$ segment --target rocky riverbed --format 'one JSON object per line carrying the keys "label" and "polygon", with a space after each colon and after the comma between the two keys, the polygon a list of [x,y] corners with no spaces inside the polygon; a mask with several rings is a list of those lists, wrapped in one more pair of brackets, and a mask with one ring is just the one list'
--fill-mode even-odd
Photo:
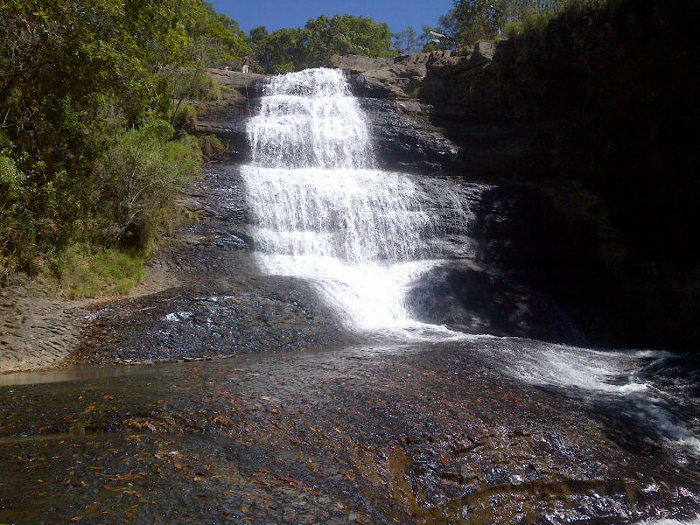
{"label": "rocky riverbed", "polygon": [[500,365],[502,342],[478,339],[473,342],[392,347],[365,345],[338,350],[277,352],[210,362],[160,365],[146,368],[126,368],[129,374],[79,381],[0,388],[0,465],[5,473],[0,484],[0,520],[7,522],[126,522],[371,523],[629,523],[652,517],[690,518],[700,511],[698,460],[672,454],[643,429],[625,426],[613,413],[627,407],[611,403],[607,413],[576,395],[554,388],[539,388],[507,376]]}
{"label": "rocky riverbed", "polygon": [[[700,477],[697,455],[658,422],[674,417],[665,404],[547,380],[546,371],[561,365],[555,357],[561,348],[527,339],[480,337],[440,343],[382,344],[349,332],[306,282],[290,278],[263,276],[257,271],[246,226],[247,213],[235,164],[209,164],[204,179],[187,187],[182,203],[198,213],[199,220],[178,230],[149,265],[150,280],[135,297],[80,308],[81,342],[64,370],[42,375],[4,375],[0,382],[0,467],[6,474],[0,482],[0,522],[100,522],[387,523],[634,523],[650,518],[691,519],[700,513]],[[686,421],[692,418],[692,405],[673,405]],[[601,358],[571,347],[562,356],[582,352],[582,360]],[[657,360],[643,355],[634,366],[641,369]],[[455,308],[447,293],[441,307]],[[492,320],[512,317],[512,311],[492,316]],[[114,363],[150,365],[113,367]],[[626,381],[624,374],[608,381]],[[453,293],[460,290],[445,280]]]}

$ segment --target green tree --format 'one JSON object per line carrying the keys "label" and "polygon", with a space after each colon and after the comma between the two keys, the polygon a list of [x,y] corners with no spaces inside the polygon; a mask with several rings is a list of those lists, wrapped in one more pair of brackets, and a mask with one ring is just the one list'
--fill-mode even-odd
{"label": "green tree", "polygon": [[268,45],[272,55],[269,67],[266,71],[270,73],[281,73],[290,71],[295,69],[296,64],[302,65],[302,38],[301,31],[297,29],[281,29],[273,33],[269,36]]}
{"label": "green tree", "polygon": [[376,23],[370,18],[347,15],[341,16],[336,14],[332,19],[322,15],[316,19],[310,19],[302,32],[303,40],[302,44],[301,63],[296,66],[309,67],[324,65],[332,55],[356,54],[374,57],[391,56],[391,33],[388,26],[383,23]]}
{"label": "green tree", "polygon": [[171,204],[176,190],[185,182],[198,173],[200,162],[199,148],[194,137],[186,137],[178,141],[171,141],[174,131],[168,123],[162,120],[152,119],[138,129],[130,129],[119,135],[116,141],[95,163],[96,183],[94,188],[98,209],[95,215],[96,233],[106,245],[125,244],[145,249],[154,236],[164,209]]}
{"label": "green tree", "polygon": [[249,43],[252,49],[252,66],[254,69],[257,65],[263,71],[270,71],[274,63],[274,51],[271,46],[269,38],[269,34],[265,26],[260,26],[253,29],[249,32]]}
{"label": "green tree", "polygon": [[[454,31],[448,29],[441,24],[437,26],[431,26],[423,25],[421,34],[418,38],[418,42],[421,47],[421,52],[430,52],[440,50],[454,49]],[[439,39],[434,33],[444,35],[448,38]],[[441,17],[441,21],[446,17]]]}
{"label": "green tree", "polygon": [[482,38],[489,39],[495,38],[499,32],[505,25],[508,19],[508,12],[509,0],[458,0],[455,4],[454,14],[459,30],[460,40],[464,43],[472,43]]}
{"label": "green tree", "polygon": [[333,54],[358,54],[375,57],[388,57],[394,54],[391,48],[391,32],[387,24],[374,22],[371,18],[346,15],[336,15],[331,18],[322,15],[315,19],[310,19],[303,28],[291,29],[282,29],[269,34],[263,26],[250,31],[250,42],[254,51],[255,61],[267,72],[282,72],[326,65]]}
{"label": "green tree", "polygon": [[201,8],[197,10],[196,15],[187,27],[187,33],[195,42],[194,51],[207,67],[220,67],[234,63],[239,63],[241,58],[245,55],[252,55],[252,51],[245,33],[240,29],[239,24],[224,14],[216,13],[211,4],[205,2]]}
{"label": "green tree", "polygon": [[492,39],[500,36],[508,23],[513,22],[520,22],[534,15],[546,12],[554,12],[562,6],[562,0],[455,0],[454,9],[450,10],[441,20],[441,24],[462,44],[471,44],[481,39]]}
{"label": "green tree", "polygon": [[[110,193],[102,191],[104,182],[98,175],[97,166],[129,130],[137,130],[160,118],[169,116],[173,98],[172,72],[185,71],[203,59],[196,37],[212,33],[192,29],[211,13],[200,0],[4,0],[0,5],[0,166],[3,196],[0,200],[0,257],[23,261],[46,251],[58,250],[77,239],[112,243],[129,242],[124,238],[94,235],[97,213],[106,208]],[[159,141],[143,141],[140,146],[144,154],[150,148],[172,148]],[[179,141],[184,148],[191,148],[191,144]],[[173,133],[166,140],[176,143]],[[159,178],[163,171],[151,170]]]}
{"label": "green tree", "polygon": [[393,41],[395,49],[401,54],[408,54],[417,52],[420,48],[418,35],[415,29],[409,25],[403,31],[393,34]]}

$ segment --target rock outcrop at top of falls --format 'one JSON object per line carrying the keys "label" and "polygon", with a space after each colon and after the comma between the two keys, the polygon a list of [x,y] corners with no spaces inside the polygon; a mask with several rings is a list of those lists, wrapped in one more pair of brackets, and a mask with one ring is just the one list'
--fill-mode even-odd
{"label": "rock outcrop at top of falls", "polygon": [[201,100],[194,102],[197,112],[197,123],[196,128],[198,133],[206,134],[213,133],[224,139],[228,145],[229,152],[233,154],[244,155],[247,150],[245,134],[245,122],[253,113],[255,109],[252,100],[260,96],[264,83],[268,77],[266,75],[211,68],[207,72],[222,88],[222,97],[215,100]]}
{"label": "rock outcrop at top of falls", "polygon": [[[495,44],[491,42],[481,42],[476,44],[471,53],[463,54],[453,51],[438,51],[398,56],[394,59],[370,58],[356,55],[334,56],[330,59],[330,65],[349,72],[351,80],[357,94],[364,96],[395,98],[401,100],[412,100],[417,99],[438,102],[444,97],[449,87],[444,79],[454,75],[462,78],[479,73],[490,64],[495,52]],[[410,111],[417,111],[419,107],[406,103],[402,107]]]}

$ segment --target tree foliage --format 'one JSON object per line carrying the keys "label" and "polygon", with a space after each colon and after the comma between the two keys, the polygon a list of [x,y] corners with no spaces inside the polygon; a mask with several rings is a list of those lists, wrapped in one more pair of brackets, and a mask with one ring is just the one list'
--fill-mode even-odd
{"label": "tree foliage", "polygon": [[[157,209],[161,209],[184,176],[182,166],[195,173],[198,150],[193,141],[162,122],[174,120],[173,102],[206,66],[235,60],[251,50],[236,22],[218,13],[200,0],[4,0],[0,5],[0,266],[31,260],[35,255],[58,250],[77,240],[117,246],[128,245],[142,246]],[[126,200],[117,187],[138,179],[144,185]],[[128,164],[114,152],[141,159]],[[118,211],[128,202],[132,212]]]}
{"label": "tree foliage", "polygon": [[199,171],[200,152],[196,137],[186,136],[177,141],[170,140],[175,130],[164,120],[153,119],[138,129],[130,129],[121,134],[116,141],[98,160],[95,165],[96,184],[93,190],[100,208],[95,215],[98,222],[96,230],[102,236],[103,244],[112,245],[119,241],[128,241],[130,245],[145,246],[153,235],[159,224],[159,216],[170,202],[177,188]]}
{"label": "tree foliage", "polygon": [[231,19],[225,14],[217,13],[210,4],[205,2],[195,18],[187,27],[188,34],[194,39],[196,52],[208,67],[221,67],[225,65],[238,64],[243,56],[252,54],[252,50],[249,45],[247,35],[240,28],[238,22]]}
{"label": "tree foliage", "polygon": [[441,24],[447,29],[448,34],[456,38],[461,44],[471,44],[481,39],[492,39],[501,35],[508,23],[515,22],[520,22],[535,15],[556,11],[562,4],[562,0],[455,0],[454,9],[450,10],[441,20]]}
{"label": "tree foliage", "polygon": [[415,28],[409,25],[403,31],[393,34],[393,38],[394,48],[401,54],[407,54],[416,52],[420,50],[419,41],[419,36]]}
{"label": "tree foliage", "polygon": [[391,47],[391,32],[387,24],[374,22],[371,18],[346,15],[336,15],[331,18],[322,15],[315,19],[310,19],[303,28],[289,29],[281,29],[269,34],[264,26],[251,30],[250,37],[256,64],[264,71],[270,73],[282,72],[326,65],[333,54],[358,54],[373,57],[388,57],[394,54]]}

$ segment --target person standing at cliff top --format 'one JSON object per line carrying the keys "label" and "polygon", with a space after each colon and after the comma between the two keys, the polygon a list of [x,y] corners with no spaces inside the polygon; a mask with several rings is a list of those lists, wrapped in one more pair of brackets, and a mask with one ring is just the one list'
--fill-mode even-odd
{"label": "person standing at cliff top", "polygon": [[248,73],[249,69],[248,63],[249,61],[247,54],[243,57],[242,64],[242,68],[241,70],[243,74]]}

